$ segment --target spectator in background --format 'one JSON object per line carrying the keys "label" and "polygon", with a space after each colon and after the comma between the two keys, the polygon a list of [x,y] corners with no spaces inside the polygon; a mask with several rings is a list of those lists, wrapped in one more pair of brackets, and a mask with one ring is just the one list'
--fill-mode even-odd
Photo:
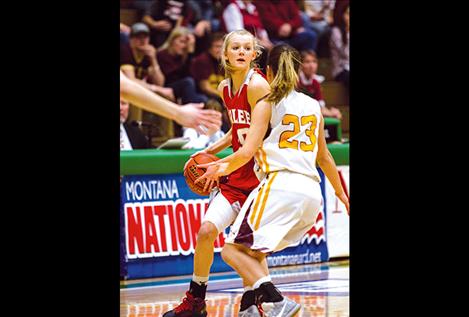
{"label": "spectator in background", "polygon": [[123,8],[136,10],[136,19],[137,21],[141,21],[144,15],[150,8],[154,0],[120,0],[120,6],[121,10]]}
{"label": "spectator in background", "polygon": [[164,88],[165,77],[160,68],[158,61],[155,47],[149,43],[149,38],[150,30],[144,23],[137,23],[131,26],[129,43],[121,45],[120,60],[121,69],[127,77],[139,83],[150,90],[170,100],[175,101],[175,97],[171,88]]}
{"label": "spectator in background", "polygon": [[210,44],[209,49],[192,60],[190,70],[190,74],[195,80],[200,91],[208,97],[211,98],[219,99],[217,88],[219,84],[224,78],[224,73],[221,68],[220,63],[223,41],[223,33],[213,33],[210,38]]}
{"label": "spectator in background", "polygon": [[[349,68],[350,70],[349,60],[349,5],[341,5],[334,21],[334,25],[331,31],[330,43],[330,47],[332,66],[332,74],[335,80],[341,82],[349,89]],[[338,1],[337,4],[342,2]]]}
{"label": "spectator in background", "polygon": [[184,27],[176,27],[171,33],[159,52],[156,54],[161,64],[161,68],[166,78],[166,86],[172,88],[176,97],[181,99],[182,103],[193,102],[206,102],[208,98],[204,95],[197,92],[197,90],[194,79],[189,75],[191,56],[195,48],[195,40],[194,35],[190,33],[188,29]]}
{"label": "spectator in background", "polygon": [[302,18],[306,27],[313,29],[317,34],[319,39],[326,33],[330,30],[330,26],[333,21],[333,11],[335,0],[302,0],[304,7],[301,13]]}
{"label": "spectator in background", "polygon": [[139,128],[127,122],[129,111],[129,103],[120,97],[120,149],[122,150],[143,149],[150,148],[149,144],[147,139]]}
{"label": "spectator in background", "polygon": [[220,21],[219,17],[221,9],[221,4],[216,0],[187,0],[187,4],[191,9],[193,13],[192,21],[198,21],[198,22],[189,26],[189,28],[193,27],[193,32],[196,37],[196,49],[193,55],[197,56],[208,49],[210,45],[210,34],[220,31]]}
{"label": "spectator in background", "polygon": [[[217,89],[219,84],[224,78],[224,71],[220,64],[224,33],[217,32],[211,34],[209,40],[210,46],[207,52],[201,54],[192,60],[190,71],[191,75],[195,80],[197,86],[200,92],[207,96],[208,100],[213,99],[222,104],[224,104],[218,93]],[[222,131],[227,132],[231,126],[226,109],[222,107]]]}
{"label": "spectator in background", "polygon": [[333,20],[333,9],[335,4],[335,0],[296,0],[301,11],[300,12],[303,22],[303,26],[308,29],[313,30],[318,36],[316,51],[319,57],[330,57],[329,42],[331,27]]}
{"label": "spectator in background", "polygon": [[194,14],[196,20],[204,20],[209,22],[210,26],[211,32],[219,32],[221,29],[219,16],[222,9],[222,6],[219,0],[188,0],[188,4],[191,8]]}
{"label": "spectator in background", "polygon": [[204,20],[202,15],[196,15],[197,12],[194,11],[188,0],[154,0],[148,11],[143,15],[143,21],[149,25],[152,31],[151,34],[151,43],[156,47],[160,47],[167,39],[173,29],[182,26],[192,29],[197,39],[200,39],[211,32],[211,26],[210,21]]}
{"label": "spectator in background", "polygon": [[299,9],[294,0],[270,0],[272,1],[255,0],[254,3],[256,6],[262,21],[269,35],[271,41],[275,44],[283,42],[288,44],[300,51],[305,50],[315,50],[317,42],[317,35],[314,31],[305,29],[302,22]]}
{"label": "spectator in background", "polygon": [[142,20],[151,28],[151,43],[156,47],[160,47],[165,41],[169,35],[172,29],[179,25],[187,24],[187,18],[184,18],[191,14],[185,0],[154,0],[150,7],[144,14]]}
{"label": "spectator in background", "polygon": [[302,63],[300,67],[299,74],[299,79],[298,90],[304,93],[317,100],[321,107],[321,112],[324,117],[331,117],[341,119],[342,117],[341,113],[339,109],[333,107],[329,108],[326,107],[326,104],[322,94],[320,83],[316,78],[317,74],[316,74],[318,67],[318,61],[316,53],[313,51],[301,51],[301,59]]}
{"label": "spectator in background", "polygon": [[[183,128],[183,137],[189,138],[189,142],[183,146],[183,149],[202,149],[207,147],[211,145],[224,136],[225,134],[221,129],[215,132],[213,135],[209,136],[198,133],[195,129],[189,128]],[[214,99],[210,99],[205,105],[205,109],[211,109],[223,113],[223,106],[219,102]]]}
{"label": "spectator in background", "polygon": [[333,7],[332,17],[332,21],[331,25],[333,25],[342,18],[343,13],[345,10],[345,8],[349,6],[349,0],[336,0]]}

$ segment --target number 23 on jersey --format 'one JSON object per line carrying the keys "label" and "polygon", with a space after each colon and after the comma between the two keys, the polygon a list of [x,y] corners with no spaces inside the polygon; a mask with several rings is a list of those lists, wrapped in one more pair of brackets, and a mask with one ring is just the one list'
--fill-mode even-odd
{"label": "number 23 on jersey", "polygon": [[[288,125],[293,124],[293,130],[287,130],[281,133],[279,139],[279,148],[290,148],[298,150],[307,151],[314,151],[317,140],[316,136],[314,132],[317,126],[318,117],[314,115],[302,116],[300,119],[298,116],[291,114],[285,114],[282,120],[282,125]],[[289,139],[299,134],[300,130],[300,121],[302,126],[312,123],[311,124],[310,128],[305,130],[305,133],[309,138],[310,143],[295,140],[289,141]],[[300,147],[298,149],[298,142]]]}

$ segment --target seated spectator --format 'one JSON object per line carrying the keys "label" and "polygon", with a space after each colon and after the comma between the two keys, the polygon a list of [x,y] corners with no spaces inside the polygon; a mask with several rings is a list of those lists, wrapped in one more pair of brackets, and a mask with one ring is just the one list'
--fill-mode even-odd
{"label": "seated spectator", "polygon": [[345,6],[342,6],[342,14],[338,14],[337,18],[334,21],[334,25],[331,31],[330,44],[330,49],[332,65],[332,74],[335,80],[341,82],[349,89],[349,71],[350,67],[349,62],[349,5]]}
{"label": "seated spectator", "polygon": [[303,0],[304,7],[301,13],[302,18],[306,28],[306,25],[317,33],[319,39],[326,33],[330,30],[330,26],[333,21],[333,16],[332,12],[334,5],[335,1],[331,0]]}
{"label": "seated spectator", "polygon": [[158,61],[155,47],[149,43],[149,29],[144,23],[137,23],[131,26],[129,44],[121,44],[120,61],[121,69],[126,76],[154,92],[170,100],[175,101],[174,93],[171,88],[164,88],[165,77],[160,68]]}
{"label": "seated spectator", "polygon": [[301,11],[300,12],[303,22],[303,26],[307,29],[313,30],[318,36],[316,51],[319,57],[330,57],[329,42],[331,27],[333,20],[333,10],[336,0],[296,0]]}
{"label": "seated spectator", "polygon": [[128,123],[127,121],[129,112],[129,103],[121,98],[120,101],[120,149],[122,150],[143,149],[150,148],[148,141],[146,137],[138,127]]}
{"label": "seated spectator", "polygon": [[211,26],[210,21],[204,20],[202,15],[196,15],[197,12],[193,12],[194,5],[185,0],[154,0],[149,9],[145,12],[142,20],[151,27],[151,43],[156,47],[160,47],[167,39],[173,29],[182,26],[187,27],[194,30],[194,33],[197,39],[204,36],[206,34],[210,33]]}
{"label": "seated spectator", "polygon": [[284,42],[294,47],[299,51],[306,50],[315,50],[317,42],[317,34],[313,31],[304,28],[299,9],[294,0],[270,0],[272,1],[255,0],[254,2],[262,22],[266,29],[272,42],[276,44]]}
{"label": "seated spectator", "polygon": [[209,22],[210,26],[211,32],[221,32],[220,20],[219,16],[220,16],[222,9],[222,5],[219,0],[188,0],[188,3],[192,10],[195,16],[195,20],[204,20]]}
{"label": "seated spectator", "polygon": [[220,20],[218,16],[221,9],[221,4],[215,0],[187,0],[187,4],[191,9],[193,16],[191,24],[189,24],[189,28],[193,28],[193,32],[196,37],[196,44],[194,56],[197,56],[208,49],[210,45],[210,36],[212,33],[220,31]]}
{"label": "seated spectator", "polygon": [[191,55],[194,51],[195,39],[186,27],[176,27],[171,33],[157,54],[158,60],[161,65],[161,69],[166,79],[165,86],[173,89],[176,98],[180,98],[182,103],[195,102],[207,102],[207,97],[206,96],[197,92],[197,90],[194,79],[190,76],[189,71]]}
{"label": "seated spectator", "polygon": [[190,74],[195,80],[200,91],[208,97],[218,99],[219,95],[217,89],[218,85],[224,78],[224,73],[220,66],[220,62],[224,35],[221,33],[212,33],[210,40],[210,46],[207,52],[201,54],[192,60],[190,70]]}
{"label": "seated spectator", "polygon": [[[183,137],[189,138],[189,142],[183,146],[183,149],[200,149],[205,148],[209,146],[214,143],[225,135],[225,134],[221,129],[216,132],[210,136],[199,134],[195,129],[189,128],[183,128]],[[205,109],[212,109],[222,113],[223,107],[219,102],[214,99],[210,99],[205,105]]]}
{"label": "seated spectator", "polygon": [[318,60],[315,51],[302,51],[301,54],[302,59],[302,63],[299,72],[299,79],[298,90],[310,96],[318,101],[321,107],[321,112],[324,117],[333,117],[339,119],[343,118],[339,109],[332,107],[327,109],[325,101],[322,95],[321,87],[319,82],[316,78],[316,74],[318,67]]}
{"label": "seated spectator", "polygon": [[188,10],[191,10],[185,3],[185,1],[171,0],[155,0],[144,14],[142,20],[151,28],[151,44],[159,48],[165,41],[169,35],[172,29],[179,25],[181,25],[184,20],[184,16],[188,16]]}
{"label": "seated spectator", "polygon": [[342,18],[344,12],[347,6],[348,8],[350,1],[348,0],[337,0],[335,1],[334,2],[332,16],[332,21],[331,25],[333,25]]}

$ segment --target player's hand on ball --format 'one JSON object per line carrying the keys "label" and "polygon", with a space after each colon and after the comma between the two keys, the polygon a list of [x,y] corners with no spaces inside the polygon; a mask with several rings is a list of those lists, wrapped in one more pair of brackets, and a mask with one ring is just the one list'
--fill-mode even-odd
{"label": "player's hand on ball", "polygon": [[[219,186],[219,178],[214,176],[213,167],[208,167],[206,172],[201,176],[194,181],[194,185],[206,179],[205,184],[203,190],[204,192],[209,191],[213,190],[212,189],[215,185]],[[201,164],[203,165],[207,165],[212,164],[210,163],[208,164]],[[198,168],[200,168],[200,165],[197,165]]]}
{"label": "player's hand on ball", "polygon": [[[202,149],[204,150],[200,150],[191,155],[190,158],[192,158],[202,153],[208,154],[206,153],[208,153],[206,149]],[[190,161],[190,160],[191,159],[187,160],[184,166],[183,170],[185,170]]]}
{"label": "player's hand on ball", "polygon": [[207,168],[199,168],[198,165],[203,165],[221,160],[213,154],[208,153],[207,149],[205,149],[193,154],[186,163],[184,169],[183,175],[190,190],[196,194],[203,196],[209,196],[212,189],[215,185],[217,183],[216,180],[203,179],[201,176],[207,171]]}
{"label": "player's hand on ball", "polygon": [[212,162],[214,163],[209,163],[197,165],[198,168],[206,168],[206,172],[201,176],[197,179],[195,181],[196,184],[204,179],[206,179],[204,190],[207,190],[207,187],[210,191],[216,183],[218,187],[219,185],[219,177],[222,176],[227,175],[225,173],[228,163],[224,163]]}

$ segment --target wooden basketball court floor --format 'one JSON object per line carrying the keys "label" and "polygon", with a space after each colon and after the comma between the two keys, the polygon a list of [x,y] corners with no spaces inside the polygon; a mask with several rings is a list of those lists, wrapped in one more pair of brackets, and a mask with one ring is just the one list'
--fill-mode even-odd
{"label": "wooden basketball court floor", "polygon": [[[303,305],[296,317],[349,317],[349,260],[339,260],[325,263],[282,267],[270,269],[272,280],[283,294]],[[120,317],[159,317],[168,310],[178,305],[188,288],[191,275],[174,277],[137,280],[121,281],[120,298]],[[239,305],[243,290],[241,280],[235,271],[211,274],[206,298],[208,317],[236,317],[239,310]]]}

